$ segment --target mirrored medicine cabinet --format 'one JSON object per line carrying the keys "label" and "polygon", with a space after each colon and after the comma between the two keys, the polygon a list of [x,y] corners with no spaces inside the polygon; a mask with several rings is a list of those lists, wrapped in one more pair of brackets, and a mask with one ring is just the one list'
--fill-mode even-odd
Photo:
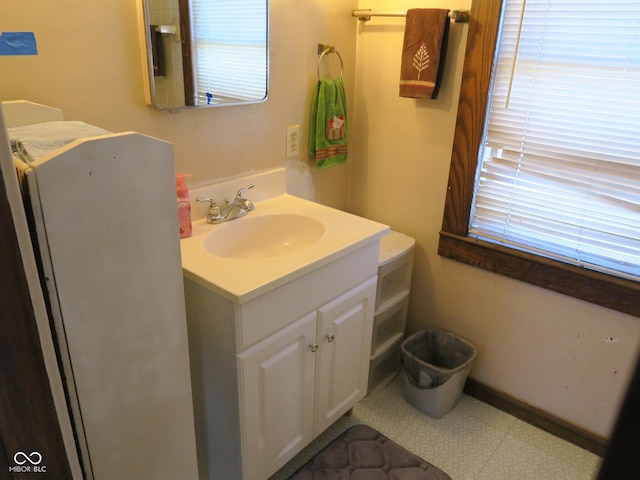
{"label": "mirrored medicine cabinet", "polygon": [[224,106],[261,102],[267,99],[269,66],[268,43],[268,0],[142,0],[145,18],[147,59],[151,100],[154,106],[162,110],[173,111],[189,108]]}

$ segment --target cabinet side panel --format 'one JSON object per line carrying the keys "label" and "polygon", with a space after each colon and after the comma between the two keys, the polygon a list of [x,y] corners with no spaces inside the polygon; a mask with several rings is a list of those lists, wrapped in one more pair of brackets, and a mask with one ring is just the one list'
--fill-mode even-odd
{"label": "cabinet side panel", "polygon": [[94,475],[97,479],[136,478],[198,478],[181,263],[175,202],[175,175],[171,145],[139,134],[117,134],[78,141],[34,164],[56,292],[63,318],[69,356]]}
{"label": "cabinet side panel", "polygon": [[185,278],[185,298],[187,309],[187,317],[197,445],[200,479],[224,479],[241,478],[239,404],[237,383],[234,334],[233,305],[226,300],[212,293],[193,281]]}

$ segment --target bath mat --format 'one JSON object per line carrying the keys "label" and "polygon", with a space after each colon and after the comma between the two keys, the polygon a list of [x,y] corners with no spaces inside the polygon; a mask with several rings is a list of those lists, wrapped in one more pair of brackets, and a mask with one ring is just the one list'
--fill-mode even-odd
{"label": "bath mat", "polygon": [[293,475],[288,480],[451,480],[451,477],[441,470],[400,446],[373,429],[365,425],[356,425],[345,431]]}

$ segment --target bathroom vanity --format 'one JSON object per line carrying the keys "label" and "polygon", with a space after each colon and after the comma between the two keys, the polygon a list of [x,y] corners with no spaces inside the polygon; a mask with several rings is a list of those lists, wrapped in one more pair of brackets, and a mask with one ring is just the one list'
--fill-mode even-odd
{"label": "bathroom vanity", "polygon": [[376,289],[377,267],[380,238],[389,230],[387,226],[285,194],[284,171],[269,172],[275,176],[275,189],[266,187],[274,178],[243,178],[221,187],[229,196],[247,183],[255,183],[255,210],[245,217],[219,225],[211,225],[202,220],[194,222],[194,236],[182,240],[182,250],[200,476],[207,479],[235,478],[246,480],[266,480],[319,434],[357,403],[366,394]]}

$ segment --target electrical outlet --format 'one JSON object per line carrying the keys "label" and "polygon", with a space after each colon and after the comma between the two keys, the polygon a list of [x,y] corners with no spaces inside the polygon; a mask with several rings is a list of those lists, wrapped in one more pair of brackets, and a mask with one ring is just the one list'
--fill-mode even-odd
{"label": "electrical outlet", "polygon": [[286,158],[291,158],[299,156],[299,125],[293,125],[287,127],[286,147]]}

